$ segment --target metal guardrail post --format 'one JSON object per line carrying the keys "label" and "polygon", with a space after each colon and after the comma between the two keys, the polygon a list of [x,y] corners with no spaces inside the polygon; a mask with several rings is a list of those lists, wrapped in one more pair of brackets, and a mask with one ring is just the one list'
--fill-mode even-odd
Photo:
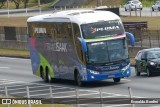
{"label": "metal guardrail post", "polygon": [[[130,95],[130,99],[132,99],[133,95],[132,94],[132,90],[129,86],[128,88],[129,94]],[[135,105],[133,104],[131,104],[131,107],[135,107]]]}
{"label": "metal guardrail post", "polygon": [[[7,99],[8,97],[8,90],[6,85],[5,87],[5,95]],[[10,107],[9,103],[8,105],[7,103],[7,107]]]}
{"label": "metal guardrail post", "polygon": [[142,14],[142,9],[140,9],[140,18]]}
{"label": "metal guardrail post", "polygon": [[102,90],[103,89],[99,89],[100,96],[101,102],[101,107],[104,107],[103,101],[103,97],[102,93],[103,95]]}
{"label": "metal guardrail post", "polygon": [[26,7],[26,18],[27,16],[28,11]]}
{"label": "metal guardrail post", "polygon": [[[29,100],[30,98],[29,87],[27,86],[26,85],[27,97]],[[32,107],[31,104],[28,104],[28,107]]]}
{"label": "metal guardrail post", "polygon": [[151,18],[152,16],[152,7],[151,9]]}
{"label": "metal guardrail post", "polygon": [[74,90],[76,91],[76,95],[77,107],[80,107],[79,100],[79,93],[77,88]]}
{"label": "metal guardrail post", "polygon": [[150,34],[149,32],[149,37],[150,49],[152,47],[151,42]]}
{"label": "metal guardrail post", "polygon": [[137,18],[137,7],[135,5],[135,15]]}
{"label": "metal guardrail post", "polygon": [[130,13],[130,17],[131,15],[131,6],[128,7],[130,7],[129,9]]}
{"label": "metal guardrail post", "polygon": [[54,104],[53,100],[52,87],[50,85],[49,89],[50,91],[50,95],[52,107],[54,107],[54,106],[53,102]]}

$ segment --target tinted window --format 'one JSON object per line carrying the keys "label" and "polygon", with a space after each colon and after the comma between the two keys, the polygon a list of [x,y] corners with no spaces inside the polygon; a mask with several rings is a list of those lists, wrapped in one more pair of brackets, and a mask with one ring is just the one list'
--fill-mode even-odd
{"label": "tinted window", "polygon": [[147,59],[153,59],[160,58],[160,51],[151,51],[147,53]]}
{"label": "tinted window", "polygon": [[138,1],[133,1],[134,4],[138,4],[140,2]]}

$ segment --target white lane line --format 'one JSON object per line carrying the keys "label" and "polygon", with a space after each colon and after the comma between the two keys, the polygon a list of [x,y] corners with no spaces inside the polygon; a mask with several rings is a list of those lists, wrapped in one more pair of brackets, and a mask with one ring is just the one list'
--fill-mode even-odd
{"label": "white lane line", "polygon": [[[122,96],[129,97],[129,95],[119,94],[111,93],[105,92],[101,92],[104,94],[109,94],[117,96]],[[132,97],[135,98],[144,98],[146,97],[134,96]]]}
{"label": "white lane line", "polygon": [[122,79],[122,81],[132,81],[129,79]]}
{"label": "white lane line", "polygon": [[10,67],[0,67],[0,69],[10,69]]}
{"label": "white lane line", "polygon": [[26,95],[26,91],[21,91],[23,92],[18,92],[8,93],[11,94],[19,94],[22,93],[20,94],[25,93]]}
{"label": "white lane line", "polygon": [[160,107],[160,105],[156,105],[158,106],[149,106],[152,107]]}
{"label": "white lane line", "polygon": [[117,105],[105,106],[103,107],[116,107],[123,106],[121,107],[127,106],[132,104],[121,104]]}
{"label": "white lane line", "polygon": [[[3,84],[7,85],[12,84],[12,85],[16,84],[18,82],[6,82],[8,83],[4,82]],[[6,86],[9,87],[11,86]],[[15,86],[13,86],[13,87],[14,87]]]}
{"label": "white lane line", "polygon": [[30,93],[33,92],[31,93],[37,92],[50,91],[49,89],[44,89],[42,90],[37,90],[29,91]]}
{"label": "white lane line", "polygon": [[27,89],[25,87],[23,88],[19,88],[9,89],[6,90],[10,91],[16,90],[20,90]]}
{"label": "white lane line", "polygon": [[[73,97],[77,95],[69,95],[67,96],[55,96],[52,98],[64,98]],[[94,95],[98,93],[90,93],[88,94],[80,94],[79,97],[81,96]]]}
{"label": "white lane line", "polygon": [[[30,83],[23,81],[10,80],[7,81],[12,81],[23,83],[26,83],[28,85],[36,85],[47,86],[51,86],[55,88],[55,87],[59,87],[71,89],[76,89],[74,88],[67,87],[58,85],[53,84],[55,85],[49,84],[51,85],[46,84],[36,83]],[[6,81],[8,80],[6,79],[0,79],[0,81]]]}
{"label": "white lane line", "polygon": [[31,60],[29,59],[17,58],[5,57],[0,57],[0,59],[8,59],[6,60],[10,59],[9,60],[11,59],[16,60],[14,59],[23,60]]}

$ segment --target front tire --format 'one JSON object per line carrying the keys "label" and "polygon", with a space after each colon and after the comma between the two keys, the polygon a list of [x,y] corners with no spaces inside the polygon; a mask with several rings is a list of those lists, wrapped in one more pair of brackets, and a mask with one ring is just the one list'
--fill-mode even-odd
{"label": "front tire", "polygon": [[140,76],[140,72],[139,72],[137,67],[135,67],[136,76]]}
{"label": "front tire", "polygon": [[113,78],[114,82],[118,83],[119,81],[120,83],[121,78]]}
{"label": "front tire", "polygon": [[126,7],[125,10],[126,11],[127,11]]}
{"label": "front tire", "polygon": [[50,75],[49,70],[50,69],[46,68],[46,75],[44,81],[48,83],[51,83],[52,81],[52,79]]}
{"label": "front tire", "polygon": [[152,76],[151,72],[147,67],[147,75],[148,77]]}
{"label": "front tire", "polygon": [[79,86],[83,86],[85,84],[81,81],[81,77],[79,72],[77,71],[75,75],[75,80],[77,85]]}
{"label": "front tire", "polygon": [[154,11],[154,8],[152,6],[152,11]]}

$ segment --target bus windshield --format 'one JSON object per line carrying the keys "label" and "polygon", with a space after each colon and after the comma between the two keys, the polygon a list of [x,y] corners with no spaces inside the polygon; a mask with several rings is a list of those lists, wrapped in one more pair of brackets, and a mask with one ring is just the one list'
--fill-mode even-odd
{"label": "bus windshield", "polygon": [[119,20],[113,20],[109,21],[104,21],[93,23],[85,24],[81,25],[82,32],[83,36],[83,38],[87,39],[98,38],[102,38],[106,37],[115,36],[119,35],[124,34],[124,30],[123,25]]}
{"label": "bus windshield", "polygon": [[87,56],[88,61],[86,62],[90,63],[105,64],[119,61],[124,60],[128,58],[129,58],[127,44],[125,39],[123,38],[124,39],[112,40],[106,41],[96,42],[88,43],[87,45],[88,49]]}

